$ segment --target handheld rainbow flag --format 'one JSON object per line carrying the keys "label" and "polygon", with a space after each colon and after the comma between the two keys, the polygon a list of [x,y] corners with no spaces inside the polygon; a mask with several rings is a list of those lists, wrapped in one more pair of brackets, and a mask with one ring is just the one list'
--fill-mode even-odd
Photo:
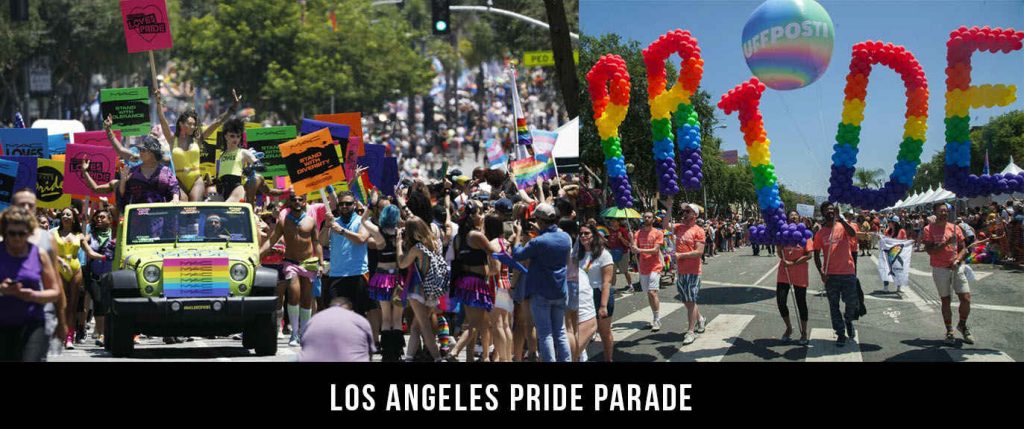
{"label": "handheld rainbow flag", "polygon": [[505,154],[501,144],[496,138],[490,138],[485,143],[485,149],[487,156],[489,169],[502,169],[508,160],[508,156]]}
{"label": "handheld rainbow flag", "polygon": [[532,140],[532,136],[527,126],[527,123],[518,92],[518,84],[515,69],[514,67],[510,69],[512,77],[512,88],[513,110],[516,126],[517,141],[519,145],[525,146],[529,146],[533,144]]}
{"label": "handheld rainbow flag", "polygon": [[350,187],[358,200],[367,205],[369,201],[370,192],[375,188],[369,179],[367,171],[363,171],[353,182]]}
{"label": "handheld rainbow flag", "polygon": [[515,177],[516,184],[518,189],[524,189],[536,183],[539,178],[550,179],[555,176],[555,172],[553,160],[546,162],[541,162],[530,156],[514,161],[510,164]]}

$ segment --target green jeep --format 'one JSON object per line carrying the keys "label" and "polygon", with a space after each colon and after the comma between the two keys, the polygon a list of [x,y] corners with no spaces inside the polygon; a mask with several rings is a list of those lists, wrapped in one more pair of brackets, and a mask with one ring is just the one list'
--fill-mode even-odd
{"label": "green jeep", "polygon": [[244,348],[254,349],[257,355],[275,355],[277,350],[277,335],[275,321],[277,272],[260,266],[257,222],[250,206],[242,203],[160,203],[127,206],[120,225],[113,272],[101,278],[101,292],[107,305],[106,346],[114,357],[129,357],[134,349],[134,336],[140,333],[156,337],[179,336],[225,336],[242,331]]}

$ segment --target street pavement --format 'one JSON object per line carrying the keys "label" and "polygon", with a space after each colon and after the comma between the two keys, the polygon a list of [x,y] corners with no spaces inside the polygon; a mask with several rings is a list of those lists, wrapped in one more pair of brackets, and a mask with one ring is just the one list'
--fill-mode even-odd
{"label": "street pavement", "polygon": [[[646,328],[652,318],[645,294],[619,290],[613,318],[614,361],[720,361],[769,362],[801,361],[816,362],[838,361],[867,362],[892,361],[938,362],[963,361],[1021,361],[1024,357],[1024,335],[1019,328],[1024,325],[1024,271],[987,265],[974,266],[979,280],[971,284],[973,302],[969,325],[975,338],[975,345],[963,344],[959,336],[956,346],[946,346],[937,292],[931,278],[927,255],[916,251],[911,264],[910,284],[900,295],[882,292],[883,286],[877,271],[877,251],[872,252],[873,257],[858,257],[858,276],[865,294],[866,315],[856,322],[857,340],[842,348],[836,348],[823,285],[811,266],[811,283],[808,295],[810,347],[780,341],[785,328],[775,300],[777,258],[764,253],[754,257],[749,246],[708,259],[703,269],[703,283],[699,298],[699,309],[709,322],[707,329],[692,345],[682,346],[683,334],[687,327],[686,309],[681,304],[674,286],[668,285],[660,291],[662,329],[655,333]],[[790,292],[788,303],[794,327],[793,339],[799,336],[794,298]],[[592,361],[602,359],[599,343],[588,349]],[[625,285],[625,278],[619,273],[617,280],[618,289]],[[954,324],[957,319],[957,305],[954,298]]]}

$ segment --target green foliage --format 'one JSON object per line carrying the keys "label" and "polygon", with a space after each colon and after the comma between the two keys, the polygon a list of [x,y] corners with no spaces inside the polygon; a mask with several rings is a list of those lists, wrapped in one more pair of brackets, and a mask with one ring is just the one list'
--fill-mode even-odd
{"label": "green foliage", "polygon": [[[581,83],[580,87],[582,125],[580,130],[582,163],[603,177],[604,171],[604,156],[593,117],[593,110],[590,100],[586,75],[601,56],[611,53],[619,55],[626,61],[631,80],[630,105],[625,119],[619,129],[625,162],[635,166],[629,175],[639,207],[645,208],[653,206],[654,191],[658,188],[652,153],[652,136],[646,79],[646,71],[641,52],[643,48],[637,41],[624,42],[617,34],[606,34],[599,38],[582,35],[578,75]],[[710,94],[700,89],[692,99],[694,110],[698,113],[701,128],[704,186],[707,193],[707,209],[712,215],[741,210],[757,211],[757,201],[752,170],[747,156],[741,156],[738,165],[727,165],[721,158],[721,139],[714,135],[715,129],[722,127]],[[794,207],[796,202],[813,204],[813,197],[793,192],[780,185],[780,194],[787,207]],[[695,202],[704,206],[704,191],[680,192],[674,202]],[[669,83],[676,80],[676,64],[669,63],[667,73]]]}
{"label": "green foliage", "polygon": [[[302,7],[296,2],[269,0],[224,0],[211,13],[183,21],[176,32],[175,57],[183,61],[187,77],[205,84],[216,94],[228,94],[235,87],[261,112],[276,111],[291,121],[296,121],[303,112],[307,114],[327,112],[333,94],[337,111],[368,111],[385,101],[425,90],[430,78],[429,63],[412,49],[412,30],[396,11],[371,11],[370,0],[347,0],[343,1],[309,0],[305,8],[305,22]],[[339,31],[333,32],[328,24],[327,12],[334,9]]]}
{"label": "green foliage", "polygon": [[872,188],[881,188],[883,185],[883,176],[885,171],[881,169],[870,169],[856,168],[854,175],[855,186],[865,189]]}
{"label": "green foliage", "polygon": [[[991,119],[986,125],[973,127],[970,132],[971,146],[971,172],[979,175],[983,172],[986,148],[988,147],[991,173],[998,173],[1009,163],[1011,155],[1018,164],[1024,159],[1024,111],[1017,110],[1007,113]],[[919,167],[909,194],[926,191],[930,188],[936,188],[942,185],[944,178],[945,160],[945,150],[940,150],[928,161],[922,163]]]}

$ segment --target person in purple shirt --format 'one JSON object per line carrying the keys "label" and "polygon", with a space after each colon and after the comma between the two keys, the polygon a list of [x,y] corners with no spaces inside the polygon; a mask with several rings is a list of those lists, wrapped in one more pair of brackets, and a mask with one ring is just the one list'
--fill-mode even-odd
{"label": "person in purple shirt", "polygon": [[566,306],[566,281],[567,263],[571,246],[571,241],[569,235],[557,227],[558,211],[553,205],[545,203],[538,205],[533,212],[533,216],[535,227],[539,234],[524,246],[517,244],[522,229],[517,221],[513,228],[513,259],[518,260],[529,260],[529,270],[526,275],[527,295],[530,299],[530,305],[537,332],[539,352],[543,361],[548,362],[559,361],[564,362],[571,362],[571,353],[564,322]]}
{"label": "person in purple shirt", "polygon": [[[109,193],[116,190],[119,197],[117,201],[121,209],[128,205],[133,204],[168,202],[179,202],[179,184],[173,170],[161,162],[163,155],[159,141],[151,136],[146,136],[143,140],[139,156],[143,163],[130,169],[122,168],[120,178],[98,186],[89,174],[83,174],[82,177],[89,189],[100,194]],[[89,165],[89,160],[83,160],[81,172],[88,171]]]}
{"label": "person in purple shirt", "polygon": [[33,214],[20,207],[13,206],[0,213],[0,234],[4,238],[0,245],[0,361],[26,361],[39,362],[45,359],[48,349],[48,340],[45,328],[44,305],[58,301],[60,294],[57,274],[47,252],[28,242],[37,224]]}
{"label": "person in purple shirt", "polygon": [[332,300],[330,307],[317,313],[310,319],[301,336],[301,350],[298,357],[299,362],[369,362],[375,350],[372,331],[367,319],[351,310],[352,304],[347,298],[339,297]]}

